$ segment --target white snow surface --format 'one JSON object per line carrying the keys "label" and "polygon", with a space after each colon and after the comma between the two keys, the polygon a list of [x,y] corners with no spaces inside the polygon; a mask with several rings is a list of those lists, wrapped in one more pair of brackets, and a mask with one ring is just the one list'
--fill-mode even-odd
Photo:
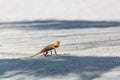
{"label": "white snow surface", "polygon": [[[120,0],[0,0],[0,58],[0,80],[119,80],[120,78],[120,14]],[[61,41],[60,46],[57,50],[58,55],[53,55],[46,57],[40,55],[36,57],[32,58],[24,58],[36,53],[42,49],[45,46],[57,40]]]}
{"label": "white snow surface", "polygon": [[[51,21],[47,20],[49,21],[40,21],[24,22],[2,23],[0,26],[0,38],[0,80],[67,80],[65,79],[72,80],[119,80],[120,76],[120,25],[119,21],[106,21],[74,21],[75,20],[69,21],[64,21],[66,20],[61,21],[59,20]],[[57,50],[58,54],[58,56],[54,55],[46,57],[40,55],[34,58],[24,58],[36,53],[45,46],[57,40],[61,41],[60,46]]]}
{"label": "white snow surface", "polygon": [[42,20],[49,19],[59,19],[63,20],[63,19],[67,20],[71,19],[74,20],[78,19],[77,20],[81,19],[88,20],[120,20],[120,4],[119,6],[120,0],[87,0],[0,0],[0,22],[11,21],[17,21],[39,19],[44,19]]}

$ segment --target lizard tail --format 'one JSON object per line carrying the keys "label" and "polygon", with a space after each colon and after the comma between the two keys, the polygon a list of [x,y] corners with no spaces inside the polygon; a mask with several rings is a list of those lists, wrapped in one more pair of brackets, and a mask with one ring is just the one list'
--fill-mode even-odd
{"label": "lizard tail", "polygon": [[31,58],[36,56],[42,53],[41,51],[37,53],[29,57]]}

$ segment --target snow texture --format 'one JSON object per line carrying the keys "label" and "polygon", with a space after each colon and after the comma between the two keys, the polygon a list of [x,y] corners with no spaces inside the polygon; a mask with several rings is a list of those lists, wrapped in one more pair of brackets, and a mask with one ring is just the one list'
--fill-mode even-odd
{"label": "snow texture", "polygon": [[[120,0],[91,0],[93,1],[87,0],[10,0],[0,0],[0,58],[0,80],[119,80],[120,78],[120,14]],[[54,55],[46,57],[40,55],[36,57],[32,58],[22,58],[34,54],[40,50],[45,46],[57,40],[61,41],[60,46],[57,50],[58,56]]]}

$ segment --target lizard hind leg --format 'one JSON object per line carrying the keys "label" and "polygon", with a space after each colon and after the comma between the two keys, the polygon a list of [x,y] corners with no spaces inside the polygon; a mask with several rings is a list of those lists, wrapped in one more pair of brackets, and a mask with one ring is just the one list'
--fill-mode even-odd
{"label": "lizard hind leg", "polygon": [[47,57],[48,52],[47,50],[44,54],[45,57]]}

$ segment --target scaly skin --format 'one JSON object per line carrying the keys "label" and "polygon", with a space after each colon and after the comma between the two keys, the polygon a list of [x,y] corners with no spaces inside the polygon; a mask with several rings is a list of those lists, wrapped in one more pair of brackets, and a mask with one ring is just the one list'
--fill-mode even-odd
{"label": "scaly skin", "polygon": [[[46,55],[47,57],[48,51],[51,51],[51,55],[52,54],[52,50],[54,50],[56,55],[57,55],[56,49],[54,48],[58,48],[60,44],[60,43],[61,42],[57,41],[52,44],[50,44],[45,47],[39,52],[29,57],[34,57],[38,55],[43,53],[45,57]],[[47,54],[44,54],[45,53]]]}

